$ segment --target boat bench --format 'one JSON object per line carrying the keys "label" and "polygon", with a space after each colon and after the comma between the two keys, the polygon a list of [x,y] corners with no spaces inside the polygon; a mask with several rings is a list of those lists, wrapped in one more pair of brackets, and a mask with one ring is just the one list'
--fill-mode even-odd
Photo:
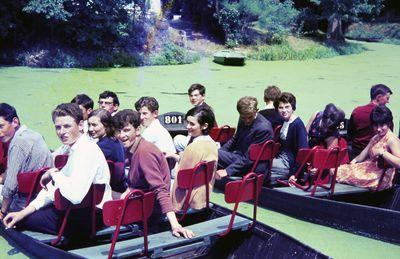
{"label": "boat bench", "polygon": [[[174,237],[170,231],[168,231],[151,235],[148,236],[148,246],[149,254],[153,258],[170,256],[176,254],[183,253],[201,247],[207,246],[211,244],[212,237],[215,237],[224,232],[227,228],[231,215],[221,217],[186,227],[194,232],[196,236],[190,239],[186,239],[182,237]],[[116,258],[141,255],[144,249],[142,236],[138,238],[116,242],[113,258]],[[68,251],[74,254],[87,258],[103,258],[107,256],[110,248],[110,244],[96,246]],[[239,229],[243,231],[247,230],[249,225],[253,221],[236,215],[236,217],[233,225],[233,229]]]}
{"label": "boat bench", "polygon": [[[369,192],[369,190],[370,189],[357,187],[345,184],[336,183],[333,196],[343,195],[347,194],[362,193]],[[298,188],[286,187],[282,187],[280,188],[274,188],[274,190],[301,196],[310,196],[312,188],[309,189],[309,191],[304,191]],[[321,187],[317,187],[317,189],[314,195],[314,197],[325,197],[329,196],[329,190],[327,190]]]}
{"label": "boat bench", "polygon": [[[43,243],[47,243],[50,244],[52,240],[56,239],[57,235],[48,234],[26,230],[21,232],[26,235]],[[130,225],[122,226],[121,225],[119,238],[123,238],[129,236],[137,235],[141,233],[139,229],[139,225],[132,224]],[[115,230],[115,226],[111,227],[107,227],[96,232],[96,236],[94,237],[98,238],[103,237],[108,235],[112,236]]]}

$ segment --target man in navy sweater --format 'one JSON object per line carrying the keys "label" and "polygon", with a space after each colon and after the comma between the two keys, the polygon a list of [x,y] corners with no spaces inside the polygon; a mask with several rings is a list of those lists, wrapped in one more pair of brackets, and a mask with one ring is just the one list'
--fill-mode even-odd
{"label": "man in navy sweater", "polygon": [[[262,116],[258,114],[258,109],[257,107],[258,103],[256,97],[244,96],[237,103],[237,110],[240,116],[235,135],[223,146],[218,150],[218,168],[222,168],[216,172],[216,179],[220,179],[227,176],[232,176],[236,175],[241,176],[247,173],[253,163],[249,158],[249,148],[251,144],[258,143],[262,143],[273,138],[273,131],[270,122]],[[259,172],[265,172],[266,168],[265,164],[257,168]]]}

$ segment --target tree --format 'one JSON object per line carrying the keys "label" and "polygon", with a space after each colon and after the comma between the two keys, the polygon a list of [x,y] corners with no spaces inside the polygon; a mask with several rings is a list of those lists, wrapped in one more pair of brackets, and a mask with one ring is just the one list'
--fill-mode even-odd
{"label": "tree", "polygon": [[352,22],[357,21],[361,15],[376,14],[383,8],[383,4],[384,0],[309,0],[318,6],[321,10],[321,18],[327,20],[328,24],[326,39],[328,43],[343,43],[345,40],[342,26],[342,22]]}

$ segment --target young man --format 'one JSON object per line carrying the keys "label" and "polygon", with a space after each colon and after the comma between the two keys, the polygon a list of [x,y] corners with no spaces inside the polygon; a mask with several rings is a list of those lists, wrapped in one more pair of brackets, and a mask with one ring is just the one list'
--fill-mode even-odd
{"label": "young man", "polygon": [[[55,190],[58,188],[63,196],[73,204],[79,204],[83,199],[89,190],[92,184],[105,184],[105,190],[103,199],[99,206],[101,208],[104,202],[111,199],[110,177],[109,168],[102,152],[98,146],[88,138],[86,134],[82,134],[83,120],[83,115],[77,104],[60,104],[52,113],[52,117],[57,135],[63,144],[68,147],[69,158],[67,163],[60,171],[55,168],[50,169],[42,176],[40,184],[45,187],[39,193],[37,197],[22,211],[9,213],[3,220],[5,226],[9,228],[20,222],[19,226],[22,228],[40,232],[53,234],[57,233],[61,223],[60,216],[62,215],[53,205]],[[80,221],[87,221],[83,226],[88,225],[87,220],[90,219],[89,214],[79,218]],[[72,226],[69,230],[73,231]]]}
{"label": "young man", "polygon": [[170,195],[170,173],[167,162],[164,155],[157,147],[140,136],[140,117],[139,113],[132,110],[122,110],[113,117],[113,121],[117,131],[116,136],[123,144],[126,150],[127,156],[130,160],[130,165],[128,177],[128,188],[121,196],[121,198],[126,196],[132,189],[136,189],[151,190],[155,192],[156,196],[156,203],[152,217],[151,224],[156,226],[165,213],[172,228],[173,235],[178,236],[183,235],[186,239],[194,236],[193,232],[182,227],[178,222],[174,212]]}
{"label": "young man", "polygon": [[157,101],[154,97],[141,97],[135,104],[135,109],[139,112],[140,116],[141,125],[143,128],[142,137],[148,141],[154,144],[163,152],[167,154],[176,152],[174,144],[171,136],[167,130],[163,127],[157,118],[158,114],[159,105]]}
{"label": "young man", "polygon": [[276,86],[268,86],[264,91],[264,100],[266,104],[266,109],[265,109],[258,112],[267,119],[271,124],[274,130],[277,126],[282,125],[284,121],[282,117],[279,113],[275,108],[274,106],[274,102],[281,94],[281,93],[280,89]]}
{"label": "young man", "polygon": [[90,97],[85,94],[77,94],[71,101],[71,103],[75,103],[78,104],[83,113],[83,117],[84,121],[83,128],[84,133],[87,133],[88,131],[88,121],[87,123],[88,117],[93,110],[94,106],[94,102],[93,101]]}
{"label": "young man", "polygon": [[205,106],[209,108],[211,108],[205,102],[205,94],[206,90],[204,86],[196,83],[197,84],[193,84],[189,87],[188,92],[189,99],[192,105],[197,107],[198,106]]}
{"label": "young man", "polygon": [[5,148],[8,144],[7,161],[7,167],[5,172],[1,177],[4,181],[4,185],[1,193],[3,197],[0,214],[0,219],[3,219],[9,210],[21,210],[25,205],[26,201],[26,197],[18,194],[17,191],[18,187],[17,176],[20,172],[30,172],[38,170],[44,167],[49,167],[53,165],[51,154],[42,136],[39,134],[29,129],[24,125],[20,126],[20,121],[15,108],[5,103],[0,103],[0,140]]}
{"label": "young man", "polygon": [[392,93],[391,89],[385,85],[381,84],[377,84],[372,86],[370,90],[370,96],[371,100],[369,104],[362,106],[356,107],[353,111],[350,118],[348,129],[348,136],[350,143],[351,149],[350,154],[351,158],[357,156],[368,144],[370,140],[374,135],[370,119],[370,115],[373,109],[378,105],[385,105],[389,102],[390,96]]}
{"label": "young man", "polygon": [[[216,179],[220,179],[227,176],[239,175],[240,176],[248,172],[253,163],[249,158],[249,148],[251,144],[258,143],[262,143],[273,138],[273,131],[270,122],[262,116],[258,115],[257,100],[255,97],[246,96],[241,98],[237,103],[237,110],[240,116],[235,135],[225,144],[218,150],[218,168],[222,168],[216,172]],[[265,172],[267,164],[263,163],[257,168],[257,172]]]}
{"label": "young man", "polygon": [[114,92],[110,91],[105,91],[99,95],[99,99],[98,104],[99,104],[99,108],[109,111],[112,116],[116,113],[120,105],[119,100],[117,96]]}

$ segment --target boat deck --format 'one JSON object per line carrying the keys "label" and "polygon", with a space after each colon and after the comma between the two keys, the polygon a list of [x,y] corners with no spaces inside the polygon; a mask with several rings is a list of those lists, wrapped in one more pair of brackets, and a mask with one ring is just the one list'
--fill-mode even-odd
{"label": "boat deck", "polygon": [[[369,189],[357,187],[349,185],[336,183],[335,185],[334,196],[345,195],[349,194],[362,193],[369,192],[370,190]],[[274,190],[301,196],[310,196],[311,191],[311,187],[308,191],[304,191],[298,188],[288,187],[283,187],[279,188],[274,188]],[[314,196],[317,197],[325,197],[329,196],[329,191],[321,187],[317,187],[317,189]]]}

